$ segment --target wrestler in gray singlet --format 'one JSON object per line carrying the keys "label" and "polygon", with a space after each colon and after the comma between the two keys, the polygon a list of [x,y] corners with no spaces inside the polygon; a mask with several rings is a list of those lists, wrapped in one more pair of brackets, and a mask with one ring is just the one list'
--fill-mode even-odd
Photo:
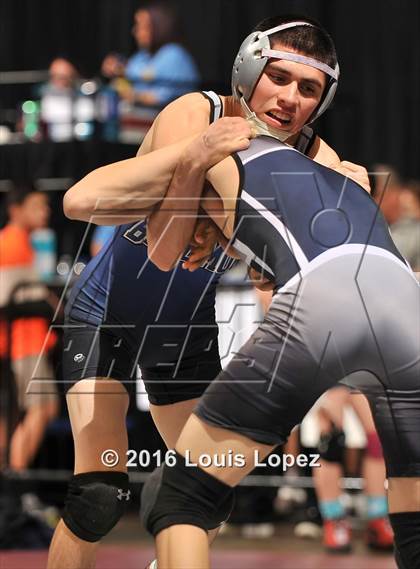
{"label": "wrestler in gray singlet", "polygon": [[249,264],[273,280],[277,291],[265,320],[228,366],[207,389],[195,412],[206,422],[235,431],[261,443],[283,444],[294,426],[299,423],[321,394],[346,376],[364,378],[364,385],[358,385],[368,396],[383,446],[388,476],[420,476],[420,299],[418,282],[391,240],[386,223],[370,196],[353,182],[339,174],[310,160],[295,150],[266,137],[253,141],[250,148],[235,157],[241,176],[241,192],[236,214],[234,244]]}

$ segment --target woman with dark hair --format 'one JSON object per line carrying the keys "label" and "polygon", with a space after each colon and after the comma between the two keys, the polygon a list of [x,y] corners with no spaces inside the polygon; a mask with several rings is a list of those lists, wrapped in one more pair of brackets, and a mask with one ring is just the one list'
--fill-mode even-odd
{"label": "woman with dark hair", "polygon": [[161,107],[178,97],[188,92],[195,90],[199,81],[199,73],[192,57],[179,42],[180,36],[175,8],[167,2],[151,2],[143,5],[135,12],[134,19],[133,34],[139,49],[128,61],[126,69],[126,77],[132,84],[132,89],[122,94],[124,98],[140,104]]}

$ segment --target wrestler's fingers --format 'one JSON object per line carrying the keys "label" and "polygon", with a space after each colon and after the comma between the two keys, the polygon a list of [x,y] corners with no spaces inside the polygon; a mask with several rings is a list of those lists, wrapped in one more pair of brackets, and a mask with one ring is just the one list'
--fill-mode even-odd
{"label": "wrestler's fingers", "polygon": [[198,250],[191,253],[188,259],[189,262],[194,263],[198,261],[203,261],[209,258],[210,257],[213,250],[213,247],[209,248],[198,248]]}
{"label": "wrestler's fingers", "polygon": [[213,246],[211,247],[198,247],[192,250],[191,254],[186,261],[182,264],[182,268],[189,270],[195,270],[198,268],[210,258],[213,251]]}
{"label": "wrestler's fingers", "polygon": [[272,291],[274,290],[274,286],[275,286],[273,282],[267,279],[261,282],[257,281],[252,283],[254,287],[263,292]]}
{"label": "wrestler's fingers", "polygon": [[351,173],[363,179],[368,179],[368,175],[367,171],[365,167],[351,162],[346,161],[342,161],[337,168],[339,171]]}
{"label": "wrestler's fingers", "polygon": [[371,193],[370,181],[368,175],[367,170],[363,166],[359,165],[346,161],[342,161],[338,166],[334,168],[338,172],[351,179],[355,182],[361,186],[369,193]]}
{"label": "wrestler's fingers", "polygon": [[233,151],[238,151],[247,149],[250,145],[250,138],[246,137],[242,137],[237,139],[237,144],[233,143],[232,145]]}
{"label": "wrestler's fingers", "polygon": [[251,139],[256,138],[257,134],[257,131],[255,127],[251,124],[249,124],[249,138]]}
{"label": "wrestler's fingers", "polygon": [[367,170],[362,166],[357,164],[349,161],[344,160],[344,161],[341,162],[341,165],[344,166],[350,170],[354,171],[354,172],[362,170]]}
{"label": "wrestler's fingers", "polygon": [[185,270],[192,272],[198,269],[208,260],[210,256],[206,256],[201,258],[193,259],[189,258],[189,259],[183,262],[182,267]]}
{"label": "wrestler's fingers", "polygon": [[208,218],[204,218],[206,219],[201,219],[197,222],[191,242],[193,246],[200,245],[204,243],[209,240],[214,233],[214,237],[213,241],[215,241],[216,237],[215,233],[211,224]]}

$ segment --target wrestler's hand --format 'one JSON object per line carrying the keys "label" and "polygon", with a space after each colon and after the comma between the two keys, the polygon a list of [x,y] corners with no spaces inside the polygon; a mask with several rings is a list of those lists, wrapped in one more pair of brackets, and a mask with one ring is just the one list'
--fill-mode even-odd
{"label": "wrestler's hand", "polygon": [[184,262],[182,266],[183,268],[192,272],[199,268],[212,256],[215,246],[218,241],[218,230],[212,221],[207,217],[198,220],[194,231],[193,237],[190,244],[191,248],[191,253],[187,261]]}
{"label": "wrestler's hand", "polygon": [[246,120],[240,117],[223,117],[210,125],[203,134],[199,135],[186,149],[185,154],[200,161],[204,168],[208,169],[234,152],[247,149],[250,144],[250,139],[256,136],[250,125]]}
{"label": "wrestler's hand", "polygon": [[259,272],[251,267],[248,267],[248,276],[253,286],[261,291],[272,291],[274,288],[274,282],[265,277]]}
{"label": "wrestler's hand", "polygon": [[370,194],[371,190],[370,183],[367,171],[363,166],[347,161],[342,161],[335,169],[335,170],[359,184],[361,186]]}

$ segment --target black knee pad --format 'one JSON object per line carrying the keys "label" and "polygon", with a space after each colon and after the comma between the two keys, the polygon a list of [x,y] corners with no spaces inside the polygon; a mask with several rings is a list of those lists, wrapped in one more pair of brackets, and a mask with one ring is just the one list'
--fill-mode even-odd
{"label": "black knee pad", "polygon": [[397,548],[395,546],[394,551],[395,560],[397,565],[397,567],[399,569],[409,569],[403,562],[400,554]]}
{"label": "black knee pad", "polygon": [[[142,489],[141,498],[140,517],[145,527],[148,527],[148,519],[151,511],[154,506],[162,484],[163,469],[163,465],[154,470],[149,476]],[[224,523],[228,521],[233,509],[235,501],[235,493],[232,487],[230,492],[222,502],[219,507],[209,519],[207,530],[212,530],[218,528]]]}
{"label": "black knee pad", "polygon": [[150,513],[155,504],[162,485],[162,480],[164,469],[164,465],[161,465],[151,472],[143,486],[141,493],[140,510],[140,518],[145,528],[148,528],[148,521]]}
{"label": "black knee pad", "polygon": [[128,475],[122,472],[111,472],[99,471],[74,475],[70,482],[63,515],[63,520],[68,528],[79,538],[89,542],[96,542],[106,535],[116,524],[124,513],[126,505],[130,498]]}
{"label": "black knee pad", "polygon": [[398,568],[401,569],[416,569],[420,567],[420,512],[408,512],[402,513],[388,514],[394,533],[395,547],[396,551],[395,556]]}
{"label": "black knee pad", "polygon": [[198,526],[206,531],[214,528],[224,521],[229,514],[232,507],[232,488],[195,466],[186,466],[184,457],[176,453],[176,465],[171,467],[164,465],[153,472],[144,486],[142,494],[142,506],[141,513],[145,527],[154,536],[167,527],[178,524],[188,524]]}
{"label": "black knee pad", "polygon": [[339,429],[335,426],[333,426],[332,430],[327,433],[321,434],[318,445],[318,449],[321,458],[329,462],[336,463],[340,463],[344,460],[345,442],[345,434],[343,430]]}
{"label": "black knee pad", "polygon": [[229,520],[229,518],[233,510],[235,503],[235,489],[231,488],[230,492],[229,492],[216,511],[215,511],[213,516],[209,518],[209,522],[206,530],[212,530],[218,528]]}

